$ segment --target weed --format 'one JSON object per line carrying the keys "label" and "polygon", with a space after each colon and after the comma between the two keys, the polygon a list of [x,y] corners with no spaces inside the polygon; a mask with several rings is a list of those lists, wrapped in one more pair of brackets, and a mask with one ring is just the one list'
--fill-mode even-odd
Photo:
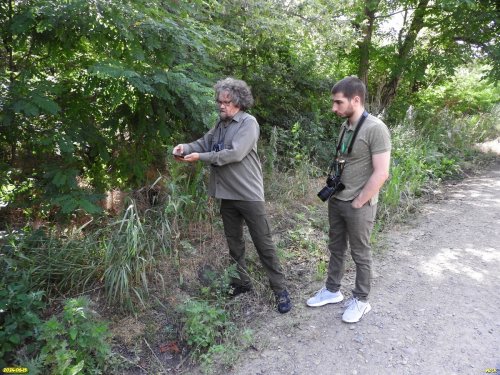
{"label": "weed", "polygon": [[277,141],[278,135],[276,126],[273,126],[271,133],[269,143],[265,149],[265,154],[264,171],[266,179],[270,178],[274,175],[277,159],[278,158],[277,151]]}
{"label": "weed", "polygon": [[323,259],[320,259],[317,264],[316,267],[316,280],[319,281],[323,281],[326,279],[328,268],[328,262]]}
{"label": "weed", "polygon": [[212,347],[221,343],[224,336],[227,330],[232,328],[233,326],[226,311],[216,305],[212,305],[205,301],[189,300],[182,309],[185,316],[185,322],[183,332],[189,346],[193,348],[194,352],[200,354],[206,352]]}
{"label": "weed", "polygon": [[36,285],[36,289],[46,289],[48,294],[58,290],[73,291],[81,291],[94,282],[102,272],[102,257],[99,253],[96,239],[94,235],[83,236],[81,232],[69,233],[63,236],[55,231],[46,231],[38,230],[34,231],[26,230],[22,232],[13,232],[8,235],[9,247],[4,249],[9,258],[16,263],[16,267],[25,270],[29,285]]}
{"label": "weed", "polygon": [[19,347],[28,339],[33,339],[36,335],[37,328],[42,323],[39,316],[45,304],[41,301],[45,292],[40,291],[32,292],[28,289],[26,282],[21,281],[12,283],[6,285],[0,281],[0,367],[3,368],[14,361],[13,352]]}
{"label": "weed", "polygon": [[89,307],[89,301],[85,298],[70,299],[66,302],[63,313],[60,318],[53,317],[42,325],[39,340],[42,344],[40,355],[47,371],[51,373],[64,374],[75,374],[81,372],[85,374],[103,374],[106,368],[106,362],[110,355],[110,349],[106,340],[108,336],[106,323],[97,321]]}

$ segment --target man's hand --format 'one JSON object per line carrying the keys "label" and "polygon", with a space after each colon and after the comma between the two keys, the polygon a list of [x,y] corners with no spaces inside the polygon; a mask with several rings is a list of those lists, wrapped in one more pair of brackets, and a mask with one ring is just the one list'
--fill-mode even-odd
{"label": "man's hand", "polygon": [[356,197],[351,203],[351,207],[357,209],[363,207],[366,202],[364,203],[363,203]]}
{"label": "man's hand", "polygon": [[372,155],[373,172],[365,185],[357,197],[352,201],[351,206],[354,208],[360,208],[370,200],[380,189],[389,176],[390,156],[390,151]]}
{"label": "man's hand", "polygon": [[182,160],[188,162],[194,162],[198,161],[200,157],[199,154],[199,153],[194,152],[196,153],[192,153],[185,156],[184,157]]}
{"label": "man's hand", "polygon": [[178,144],[180,145],[175,146],[172,152],[172,153],[177,161],[190,162],[195,162],[199,160],[199,153],[193,153],[186,155],[184,155],[184,148],[182,144]]}
{"label": "man's hand", "polygon": [[172,152],[173,156],[174,156],[175,160],[180,161],[185,161],[184,158],[184,149],[182,144],[178,144],[180,145],[175,146]]}

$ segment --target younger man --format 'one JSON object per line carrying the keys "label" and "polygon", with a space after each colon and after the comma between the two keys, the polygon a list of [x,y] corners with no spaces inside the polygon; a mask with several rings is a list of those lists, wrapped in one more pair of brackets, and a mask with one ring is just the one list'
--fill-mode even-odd
{"label": "younger man", "polygon": [[364,107],[366,92],[366,87],[360,79],[351,76],[341,80],[332,87],[333,112],[346,120],[342,126],[339,144],[339,158],[346,160],[340,181],[345,185],[345,189],[334,194],[328,201],[329,227],[329,244],[330,258],[326,285],[307,301],[307,306],[316,307],[341,302],[344,298],[340,290],[344,269],[345,255],[349,243],[352,257],[356,266],[355,286],[352,292],[353,296],[345,305],[346,309],[342,317],[343,322],[356,323],[371,309],[368,299],[371,286],[372,270],[372,256],[370,244],[370,238],[375,218],[379,191],[389,175],[391,143],[388,129],[382,121],[366,112]]}

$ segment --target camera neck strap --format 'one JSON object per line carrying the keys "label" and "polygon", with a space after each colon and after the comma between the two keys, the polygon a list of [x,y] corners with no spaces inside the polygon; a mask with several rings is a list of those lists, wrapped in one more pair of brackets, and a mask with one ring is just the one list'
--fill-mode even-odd
{"label": "camera neck strap", "polygon": [[[347,150],[347,154],[349,154],[352,150],[353,145],[357,135],[360,129],[368,115],[368,111],[364,111],[354,131],[350,140],[348,149]],[[338,156],[338,155],[343,143],[343,138],[344,138],[347,127],[344,127],[338,144],[336,149],[335,160]]]}
{"label": "camera neck strap", "polygon": [[229,126],[232,121],[232,118],[230,121],[226,123],[224,120],[219,121],[218,125],[217,123],[216,132],[218,129],[219,133],[218,136],[218,140],[217,144],[224,143],[226,134],[228,131]]}

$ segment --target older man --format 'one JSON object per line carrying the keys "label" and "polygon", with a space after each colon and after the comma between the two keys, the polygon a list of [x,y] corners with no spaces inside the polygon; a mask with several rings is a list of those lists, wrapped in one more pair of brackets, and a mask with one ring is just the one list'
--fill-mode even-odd
{"label": "older man", "polygon": [[292,306],[285,284],[284,275],[280,266],[265,209],[262,169],[257,152],[257,146],[260,130],[256,119],[245,111],[253,105],[253,97],[250,89],[244,81],[228,78],[217,82],[214,87],[219,113],[219,118],[215,126],[201,138],[189,144],[179,144],[172,150],[178,160],[189,162],[202,161],[211,164],[211,172],[209,188],[209,194],[221,200],[220,210],[223,221],[225,234],[231,256],[237,264],[239,278],[232,281],[231,292],[233,296],[250,291],[252,288],[245,261],[245,244],[243,236],[243,223],[246,223],[264,269],[269,279],[270,285],[276,297],[278,312],[285,313],[291,310]]}

